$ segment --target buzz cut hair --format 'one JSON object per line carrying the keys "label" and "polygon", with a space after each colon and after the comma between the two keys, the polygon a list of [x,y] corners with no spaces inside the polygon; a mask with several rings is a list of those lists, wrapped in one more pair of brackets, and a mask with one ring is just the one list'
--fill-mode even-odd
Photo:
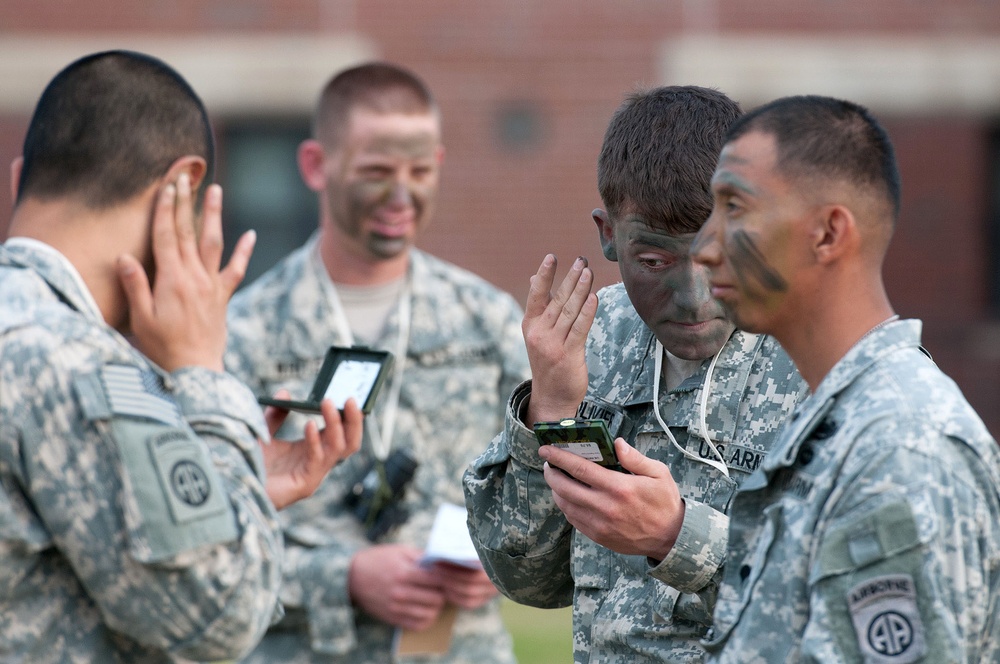
{"label": "buzz cut hair", "polygon": [[732,125],[725,142],[734,141],[746,134],[756,131],[771,135],[775,138],[778,172],[790,179],[816,177],[847,182],[860,189],[873,192],[883,200],[893,225],[898,217],[901,203],[901,180],[892,143],[887,132],[868,109],[854,102],[817,95],[804,95],[780,98],[753,110]]}
{"label": "buzz cut hair", "polygon": [[78,197],[89,209],[106,209],[130,200],[166,173],[172,163],[183,156],[194,155],[205,159],[208,171],[197,194],[199,202],[214,174],[214,139],[206,109],[194,90],[176,71],[158,59],[138,52],[116,50],[96,53],[80,58],[60,71],[45,88],[34,110],[23,146],[23,161],[17,194],[17,204],[30,197],[45,201],[67,196]]}
{"label": "buzz cut hair", "polygon": [[697,232],[711,213],[712,203],[710,183],[728,128],[741,114],[740,105],[718,90],[695,86],[667,86],[634,92],[629,95],[614,114],[607,128],[599,157],[597,174],[599,193],[612,221],[625,213],[634,213],[674,234]]}
{"label": "buzz cut hair", "polygon": [[335,147],[341,139],[355,109],[361,109],[380,114],[396,113],[409,115],[430,114],[438,115],[440,111],[430,90],[424,82],[409,70],[394,64],[383,62],[370,62],[344,70],[330,79],[321,92],[313,122],[313,136],[327,147]]}

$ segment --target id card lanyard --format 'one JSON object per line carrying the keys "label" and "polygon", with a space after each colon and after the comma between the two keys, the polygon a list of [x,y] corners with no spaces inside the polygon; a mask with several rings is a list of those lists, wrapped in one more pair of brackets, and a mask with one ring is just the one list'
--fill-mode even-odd
{"label": "id card lanyard", "polygon": [[[408,273],[397,311],[399,331],[396,344],[393,373],[386,399],[381,425],[374,416],[365,425],[369,429],[372,445],[372,451],[377,461],[384,462],[388,456],[396,422],[411,325],[411,281]],[[329,276],[320,280],[326,291],[333,310],[334,323],[340,336],[349,346],[354,344],[354,337],[336,288]]]}
{"label": "id card lanyard", "polygon": [[702,388],[701,397],[699,405],[699,433],[716,458],[702,458],[679,445],[660,413],[659,402],[659,391],[665,350],[659,340],[657,340],[653,385],[653,408],[656,419],[667,436],[675,447],[686,457],[698,462],[705,463],[719,470],[726,478],[730,478],[728,469],[721,454],[708,434],[707,423],[707,403],[712,378],[717,361],[722,349],[717,352],[710,362]]}

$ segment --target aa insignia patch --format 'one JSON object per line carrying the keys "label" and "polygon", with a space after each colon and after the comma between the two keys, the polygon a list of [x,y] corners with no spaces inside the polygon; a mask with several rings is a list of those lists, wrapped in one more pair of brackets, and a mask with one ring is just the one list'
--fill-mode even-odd
{"label": "aa insignia patch", "polygon": [[908,664],[919,661],[926,654],[926,645],[923,627],[917,605],[915,585],[912,576],[903,574],[882,576],[869,579],[852,587],[847,593],[847,601],[860,649],[866,661],[878,664]]}

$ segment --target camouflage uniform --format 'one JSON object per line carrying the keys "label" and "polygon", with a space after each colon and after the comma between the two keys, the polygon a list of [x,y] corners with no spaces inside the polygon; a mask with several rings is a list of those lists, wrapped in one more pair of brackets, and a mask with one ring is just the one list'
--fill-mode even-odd
{"label": "camouflage uniform", "polygon": [[[376,541],[424,547],[436,512],[442,502],[463,503],[461,475],[480,449],[484,438],[499,430],[505,398],[529,374],[520,326],[521,310],[515,301],[478,277],[417,250],[410,251],[412,309],[409,342],[392,449],[409,449],[419,465],[401,504],[409,513],[408,520]],[[352,607],[347,588],[349,562],[356,552],[371,545],[361,524],[344,504],[345,497],[373,460],[368,432],[361,451],[334,469],[314,496],[282,511],[288,562],[282,596],[288,616],[270,631],[250,660],[262,662],[389,662],[393,628]],[[236,296],[230,308],[230,347],[227,364],[260,394],[271,394],[284,387],[297,397],[307,394],[328,346],[345,344],[339,333],[321,280],[329,277],[315,254],[316,237]],[[498,600],[478,610],[459,612],[450,654],[434,662],[513,662],[512,644],[499,615]],[[392,313],[375,347],[395,352],[399,329],[398,314]],[[381,418],[388,386],[382,390],[370,418]],[[306,418],[292,412],[290,425],[301,429]]]}
{"label": "camouflage uniform", "polygon": [[[519,386],[508,404],[505,428],[468,472],[464,481],[473,539],[492,579],[514,601],[546,608],[574,605],[574,656],[577,662],[701,661],[704,655],[698,642],[708,628],[719,568],[725,558],[728,522],[726,512],[736,487],[757,467],[805,387],[789,358],[771,338],[735,332],[718,358],[710,386],[707,420],[708,433],[726,460],[732,480],[711,467],[683,456],[664,434],[652,411],[656,339],[634,311],[621,284],[600,291],[600,307],[586,347],[590,386],[583,410],[599,400],[623,406],[628,420],[617,432],[645,455],[668,464],[687,506],[677,543],[661,564],[652,567],[645,556],[620,555],[591,541],[571,527],[556,506],[544,479],[533,432],[522,422],[531,384]],[[660,398],[660,411],[681,446],[705,459],[710,453],[700,434],[699,404],[708,368],[707,360],[697,373]]]}
{"label": "camouflage uniform", "polygon": [[996,444],[957,388],[919,348],[920,321],[902,321],[875,330],[848,352],[823,380],[814,395],[800,405],[778,445],[733,501],[730,554],[708,643],[712,661],[757,664],[784,662],[1000,662],[1000,458]]}
{"label": "camouflage uniform", "polygon": [[18,238],[0,249],[0,660],[24,662],[171,662],[169,654],[208,660],[239,656],[257,642],[279,607],[281,539],[277,516],[262,486],[262,462],[254,434],[266,437],[265,425],[252,394],[232,376],[193,367],[165,374],[107,325],[73,266],[53,249]]}

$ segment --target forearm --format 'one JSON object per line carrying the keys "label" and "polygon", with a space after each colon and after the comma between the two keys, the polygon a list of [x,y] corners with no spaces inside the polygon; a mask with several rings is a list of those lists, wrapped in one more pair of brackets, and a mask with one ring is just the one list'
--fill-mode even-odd
{"label": "forearm", "polygon": [[519,404],[530,392],[530,382],[517,388],[511,399],[503,433],[496,437],[484,453],[472,464],[464,479],[470,533],[490,578],[505,595],[519,602],[539,606],[565,606],[572,602],[572,582],[569,567],[572,528],[556,506],[542,473],[534,435],[513,415]]}

